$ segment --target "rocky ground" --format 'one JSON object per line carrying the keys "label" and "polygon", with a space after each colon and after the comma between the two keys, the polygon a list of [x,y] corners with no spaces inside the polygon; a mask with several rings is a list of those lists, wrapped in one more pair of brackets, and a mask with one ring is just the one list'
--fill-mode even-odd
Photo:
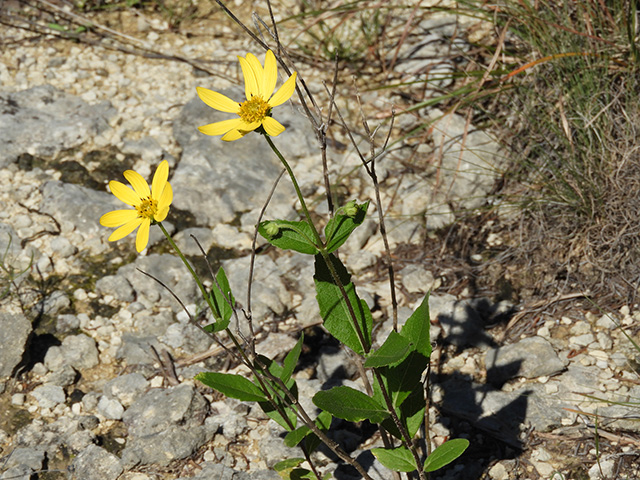
{"label": "rocky ground", "polygon": [[[4,27],[0,67],[0,346],[0,479],[152,480],[161,479],[280,478],[268,467],[297,452],[284,448],[279,427],[250,405],[221,398],[192,379],[201,370],[235,371],[219,348],[193,325],[167,290],[138,272],[138,268],[163,280],[194,312],[199,308],[195,287],[179,259],[170,253],[159,230],[153,228],[149,249],[137,256],[132,238],[108,243],[109,231],[98,224],[100,215],[119,206],[105,185],[130,167],[148,178],[161,160],[168,160],[175,199],[165,226],[198,268],[205,268],[190,234],[198,237],[214,266],[224,265],[239,304],[244,307],[254,225],[281,167],[256,134],[230,144],[199,134],[196,127],[222,118],[195,97],[196,85],[239,96],[243,89],[235,55],[259,50],[218,15],[200,29],[213,33],[190,35],[169,30],[163,18],[124,12],[100,19],[160,48],[189,58],[212,59],[213,76],[183,61],[133,55],[101,46],[59,39]],[[634,348],[617,325],[632,327],[639,319],[630,305],[613,314],[587,312],[578,296],[550,298],[524,306],[489,298],[447,294],[447,272],[429,268],[405,252],[423,252],[438,230],[453,221],[455,207],[473,208],[487,202],[503,153],[487,134],[468,128],[465,118],[454,114],[443,117],[421,144],[398,141],[378,165],[399,289],[400,317],[405,319],[429,289],[434,344],[430,438],[435,446],[450,437],[468,437],[472,446],[459,461],[431,478],[464,479],[639,478],[638,425],[635,408],[603,401],[625,402],[640,398]],[[258,351],[272,358],[292,347],[302,330],[307,338],[303,368],[296,374],[301,397],[307,399],[324,386],[354,379],[347,355],[320,330],[313,289],[313,265],[307,258],[266,249],[257,258],[252,297]],[[343,261],[356,276],[359,292],[371,305],[381,332],[389,329],[389,289],[381,263],[383,247],[373,215],[343,248]],[[320,154],[312,127],[296,107],[280,106],[276,116],[288,129],[275,141],[294,166],[303,191],[319,216],[326,214]],[[441,15],[423,21],[397,54],[395,72],[415,80],[431,67],[450,71],[456,67],[449,59],[458,19]],[[373,189],[344,133],[335,128],[329,153],[330,170],[342,198],[373,199]],[[267,218],[296,218],[293,191],[283,180],[269,205]],[[379,439],[364,426],[357,432],[338,424],[336,435],[355,456]],[[323,84],[333,76],[310,61],[297,66],[312,92],[325,102]],[[386,112],[404,100],[387,91],[362,93],[367,112]],[[321,451],[317,461],[339,479],[353,478]],[[391,478],[376,462],[361,454],[375,478]],[[398,117],[398,128],[411,128],[416,116]],[[353,99],[340,97],[337,104],[353,114]],[[438,117],[438,111],[422,109],[417,117]],[[471,48],[456,36],[455,49]],[[437,151],[439,166],[427,165]],[[458,138],[469,131],[462,149]]]}

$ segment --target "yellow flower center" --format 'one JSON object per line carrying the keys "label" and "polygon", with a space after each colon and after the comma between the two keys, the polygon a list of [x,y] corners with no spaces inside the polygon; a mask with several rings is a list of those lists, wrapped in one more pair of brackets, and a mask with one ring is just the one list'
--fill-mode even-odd
{"label": "yellow flower center", "polygon": [[260,96],[252,96],[252,98],[240,104],[240,109],[238,114],[244,122],[250,124],[256,122],[261,122],[266,117],[272,107]]}
{"label": "yellow flower center", "polygon": [[139,217],[143,218],[147,218],[153,220],[154,215],[158,213],[157,210],[157,201],[150,197],[142,198],[139,204],[135,206]]}

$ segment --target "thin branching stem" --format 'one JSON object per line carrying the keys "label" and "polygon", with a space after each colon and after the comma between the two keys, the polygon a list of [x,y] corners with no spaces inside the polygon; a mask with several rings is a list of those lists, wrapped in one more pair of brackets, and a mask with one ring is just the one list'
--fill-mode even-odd
{"label": "thin branching stem", "polygon": [[[367,122],[362,105],[359,90],[356,89],[356,95],[362,119],[363,126],[367,135],[368,140],[370,147],[370,156],[368,164],[363,161],[363,165],[371,179],[374,186],[375,195],[381,235],[385,249],[391,296],[393,323],[393,330],[397,332],[398,326],[398,308],[393,265],[383,212],[379,186],[375,168],[376,153],[375,142],[375,131],[372,133]],[[385,145],[387,144],[393,127],[394,115],[395,111],[392,111],[392,116]]]}
{"label": "thin branching stem", "polygon": [[221,342],[218,336],[204,329],[195,319],[181,300],[174,291],[158,278],[140,269],[137,269],[139,272],[155,281],[169,292],[173,297],[181,306],[187,315],[191,324],[197,327],[213,340],[229,355],[233,357],[238,361],[244,363],[240,357],[232,350]]}
{"label": "thin branching stem", "polygon": [[247,289],[247,307],[245,311],[245,316],[249,325],[251,335],[254,337],[255,335],[253,328],[251,302],[252,294],[253,276],[255,264],[258,229],[264,215],[279,182],[286,170],[283,169],[274,182],[266,200],[263,205],[259,214],[255,228],[252,243],[250,260],[249,275]]}

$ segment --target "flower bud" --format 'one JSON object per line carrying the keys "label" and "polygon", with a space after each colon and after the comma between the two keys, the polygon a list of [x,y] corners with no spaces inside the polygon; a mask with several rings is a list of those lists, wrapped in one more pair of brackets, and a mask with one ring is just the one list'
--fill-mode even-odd
{"label": "flower bud", "polygon": [[358,206],[355,200],[353,200],[349,202],[343,207],[344,214],[352,218],[356,216],[358,212]]}
{"label": "flower bud", "polygon": [[265,225],[265,232],[268,236],[272,237],[276,236],[279,232],[280,228],[277,223],[273,222],[270,222]]}

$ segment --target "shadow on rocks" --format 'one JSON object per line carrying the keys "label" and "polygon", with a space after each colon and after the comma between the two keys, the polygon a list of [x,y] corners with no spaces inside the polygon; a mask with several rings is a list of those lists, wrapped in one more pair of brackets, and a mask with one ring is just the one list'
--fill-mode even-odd
{"label": "shadow on rocks", "polygon": [[[439,421],[448,422],[449,438],[466,438],[470,440],[470,446],[462,457],[445,469],[431,473],[431,479],[451,479],[470,480],[484,478],[487,469],[494,460],[505,460],[517,457],[522,451],[521,431],[527,417],[531,391],[502,392],[501,387],[509,379],[517,376],[521,369],[522,360],[516,360],[507,364],[488,366],[487,377],[504,379],[500,384],[479,383],[471,376],[457,371],[449,374],[435,373],[432,379],[442,417]],[[439,314],[437,318],[442,329],[441,342],[454,346],[457,355],[472,348],[476,350],[472,355],[478,356],[477,349],[485,351],[499,346],[486,330],[488,325],[507,323],[512,313],[511,307],[492,303],[487,299],[457,300],[450,310]]]}

